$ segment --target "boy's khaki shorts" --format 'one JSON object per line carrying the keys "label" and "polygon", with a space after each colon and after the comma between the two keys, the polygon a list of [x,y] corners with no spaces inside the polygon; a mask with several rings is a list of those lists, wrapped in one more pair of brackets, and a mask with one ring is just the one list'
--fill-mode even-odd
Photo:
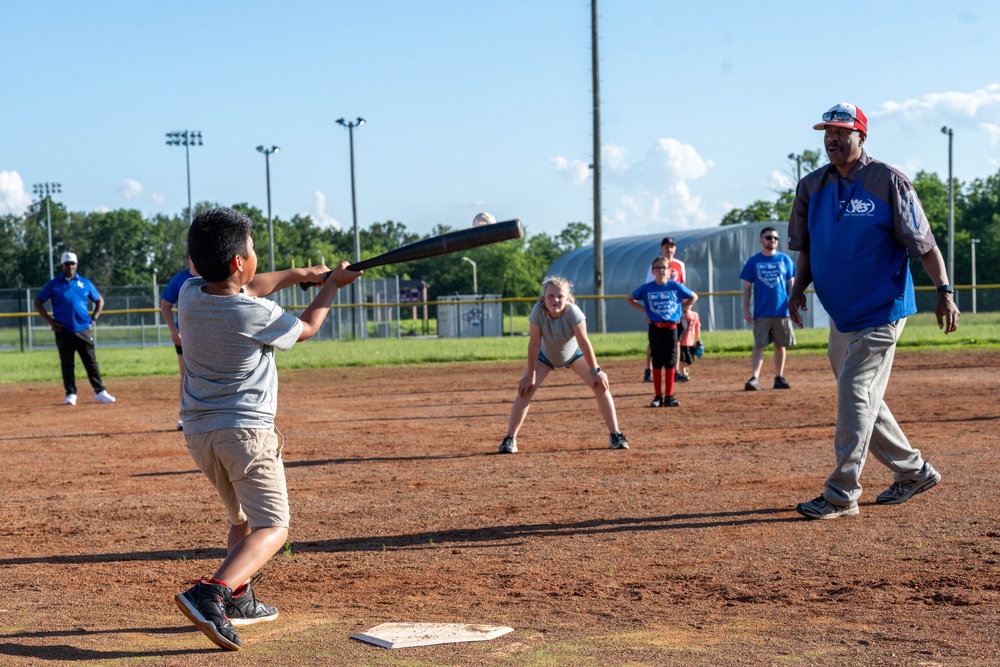
{"label": "boy's khaki shorts", "polygon": [[271,527],[288,527],[290,518],[286,483],[281,454],[284,439],[276,429],[249,429],[231,428],[196,434],[185,434],[188,449],[194,461],[216,489],[227,511],[230,523],[237,526],[247,521],[252,529]]}
{"label": "boy's khaki shorts", "polygon": [[755,348],[764,348],[772,343],[777,347],[790,347],[795,345],[795,338],[789,317],[766,317],[762,318],[754,318],[753,324],[754,344]]}

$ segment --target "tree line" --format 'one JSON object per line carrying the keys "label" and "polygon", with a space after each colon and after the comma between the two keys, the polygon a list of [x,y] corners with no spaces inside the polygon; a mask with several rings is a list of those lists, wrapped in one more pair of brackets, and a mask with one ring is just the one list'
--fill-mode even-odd
{"label": "tree line", "polygon": [[[185,266],[187,214],[144,216],[134,208],[99,212],[69,212],[59,201],[49,200],[54,264],[65,249],[80,255],[80,272],[99,286],[152,284],[154,270],[160,285]],[[591,225],[572,221],[557,235],[526,233],[524,238],[467,251],[466,255],[476,262],[479,293],[516,297],[535,296],[547,268],[558,256],[591,242]],[[977,239],[977,283],[1000,284],[1000,172],[965,184],[955,180],[955,284],[971,283],[971,239]],[[0,288],[41,287],[48,279],[48,225],[44,200],[21,215],[0,215]],[[276,269],[353,260],[353,231],[319,227],[309,216],[296,215],[289,220],[273,218]],[[426,280],[432,297],[472,292],[471,267],[459,257],[447,256],[365,271],[370,278],[398,275],[403,279]],[[912,180],[939,244],[947,258],[948,186],[935,174],[921,171]],[[359,230],[362,259],[374,256],[405,244],[453,230],[440,225],[424,238],[408,230],[404,223],[387,220]],[[721,225],[788,220],[794,193],[791,189],[777,191],[775,201],[759,200],[725,214]],[[255,246],[262,271],[270,265],[267,217],[257,208],[241,202],[232,207],[252,218]],[[806,150],[800,157],[803,175],[823,164],[822,152]],[[929,284],[926,274],[915,264],[913,274],[919,284]],[[195,207],[194,215],[219,204],[204,202]]]}
{"label": "tree line", "polygon": [[[155,271],[157,282],[163,286],[173,274],[185,267],[187,214],[144,216],[134,208],[99,212],[68,212],[62,204],[52,199],[49,204],[55,273],[61,253],[69,249],[80,256],[80,273],[100,287],[151,284]],[[474,249],[463,254],[477,263],[477,280],[480,293],[510,296],[536,296],[547,267],[560,255],[590,243],[591,226],[572,221],[557,235],[526,233],[524,238]],[[5,241],[0,247],[0,288],[41,287],[49,279],[47,214],[44,201],[33,205],[25,214],[0,216],[0,230]],[[309,216],[296,215],[289,220],[273,218],[276,270],[328,263],[354,259],[353,231],[319,227]],[[368,277],[385,277],[399,275],[401,279],[424,280],[430,285],[430,296],[472,292],[472,267],[458,256],[448,256],[365,270]],[[454,230],[440,225],[424,238],[408,230],[402,222],[374,222],[366,229],[359,229],[362,260],[422,239]],[[266,215],[257,208],[244,203],[232,206],[252,219],[254,244],[261,272],[270,267],[270,241]],[[194,215],[219,205],[206,202],[196,205]]]}

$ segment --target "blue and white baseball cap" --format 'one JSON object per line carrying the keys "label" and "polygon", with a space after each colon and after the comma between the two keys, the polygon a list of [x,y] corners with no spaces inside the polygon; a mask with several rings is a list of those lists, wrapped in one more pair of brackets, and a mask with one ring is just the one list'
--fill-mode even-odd
{"label": "blue and white baseball cap", "polygon": [[78,260],[77,256],[74,252],[67,251],[62,254],[60,262],[62,264],[70,263],[77,264]]}

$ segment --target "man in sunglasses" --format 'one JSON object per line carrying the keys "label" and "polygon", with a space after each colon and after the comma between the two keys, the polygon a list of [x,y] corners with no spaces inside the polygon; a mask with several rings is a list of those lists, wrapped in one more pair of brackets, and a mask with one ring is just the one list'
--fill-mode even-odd
{"label": "man in sunglasses", "polygon": [[868,452],[894,473],[894,483],[876,498],[878,504],[900,504],[936,485],[942,477],[905,437],[883,399],[890,374],[896,344],[908,316],[917,311],[908,259],[918,257],[937,289],[936,317],[945,334],[956,331],[960,316],[948,278],[945,264],[913,186],[902,172],[867,155],[863,148],[868,132],[866,115],[853,104],[841,103],[828,110],[813,128],[824,132],[824,146],[831,163],[809,174],[798,183],[789,224],[789,249],[800,251],[789,306],[791,319],[802,327],[800,311],[808,309],[805,289],[813,283],[818,299],[832,319],[827,352],[837,381],[838,397],[834,444],[836,464],[820,497],[799,504],[795,510],[808,519],[832,519],[859,514],[860,477]]}
{"label": "man in sunglasses", "polygon": [[[789,256],[778,251],[779,236],[774,227],[765,227],[760,234],[759,240],[762,250],[745,263],[740,275],[743,282],[743,308],[745,321],[753,327],[754,345],[751,357],[752,375],[745,385],[745,391],[760,391],[761,387],[758,377],[763,365],[764,350],[769,344],[774,344],[774,389],[791,389],[783,375],[786,356],[786,348],[795,345],[795,338],[789,318],[788,297],[795,280],[795,264]],[[753,295],[753,310],[749,304]]]}

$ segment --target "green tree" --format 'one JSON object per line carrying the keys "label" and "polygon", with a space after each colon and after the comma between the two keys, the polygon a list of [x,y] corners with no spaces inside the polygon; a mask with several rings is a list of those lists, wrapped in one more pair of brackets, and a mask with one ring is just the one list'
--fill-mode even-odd
{"label": "green tree", "polygon": [[[135,209],[120,209],[103,213],[90,213],[78,223],[74,221],[73,228],[74,236],[78,236],[81,231],[85,232],[88,246],[86,253],[86,264],[81,266],[80,271],[98,285],[137,285],[151,282],[154,256],[152,249],[153,225]],[[81,265],[85,259],[81,256]]]}

